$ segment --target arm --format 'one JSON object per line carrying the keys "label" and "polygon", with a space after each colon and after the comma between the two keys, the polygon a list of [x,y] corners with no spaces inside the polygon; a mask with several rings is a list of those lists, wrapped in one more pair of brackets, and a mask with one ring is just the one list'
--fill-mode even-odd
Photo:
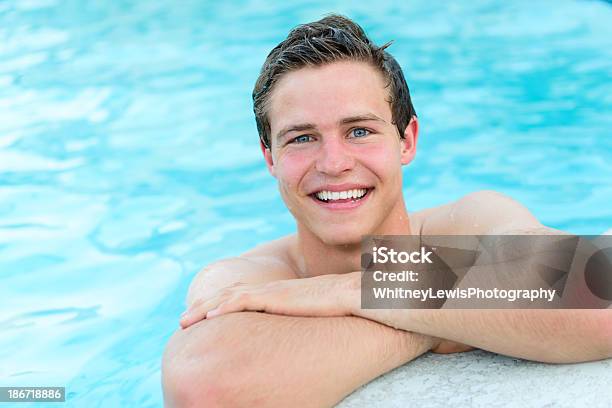
{"label": "arm", "polygon": [[274,406],[327,407],[336,404],[358,387],[428,351],[433,345],[433,338],[401,331],[358,317],[335,317],[313,318],[273,315],[262,313],[243,312],[230,314],[211,320],[205,320],[175,334],[166,348],[163,366],[164,393],[167,406]]}
{"label": "arm", "polygon": [[[576,310],[566,309],[562,310],[416,310],[404,315],[402,319],[393,319],[399,327],[466,343],[476,347],[512,356],[545,362],[562,363],[596,360],[612,357],[612,309],[592,309]],[[494,192],[480,192],[469,195],[455,204],[453,221],[461,223],[454,228],[464,231],[477,222],[483,228],[476,234],[518,234],[558,235],[567,233],[545,227],[523,206],[510,198]]]}
{"label": "arm", "polygon": [[505,355],[537,361],[553,363],[569,363],[604,359],[612,357],[612,310],[607,309],[597,310],[571,310],[413,310],[410,317],[403,316],[389,317],[392,324],[410,330],[441,337]]}
{"label": "arm", "polygon": [[[430,337],[398,330],[359,317],[311,318],[252,313],[237,313],[210,320],[204,320],[174,334],[165,350],[162,371],[165,401],[168,406],[295,406],[332,406],[359,386],[431,349],[439,343]],[[196,277],[189,291],[188,304],[196,305],[224,288],[238,282],[254,284],[281,279],[291,279],[292,275],[274,260],[258,257],[240,257],[208,267]]]}
{"label": "arm", "polygon": [[258,310],[285,315],[312,316],[329,315],[329,310],[338,315],[353,315],[379,322],[394,328],[441,338],[502,354],[537,361],[556,363],[566,363],[596,360],[612,357],[612,309],[574,310],[421,310],[391,309],[361,309],[359,304],[360,294],[360,272],[343,275],[326,275],[294,282],[284,281],[274,285],[259,285],[237,289],[243,296],[231,295],[227,298],[212,301],[219,304],[217,316],[243,310]]}

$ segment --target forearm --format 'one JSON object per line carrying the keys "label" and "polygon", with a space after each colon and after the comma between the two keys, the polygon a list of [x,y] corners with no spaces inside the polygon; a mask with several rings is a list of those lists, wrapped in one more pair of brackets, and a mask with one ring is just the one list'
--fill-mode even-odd
{"label": "forearm", "polygon": [[544,362],[563,363],[597,360],[612,357],[612,310],[393,310],[381,319],[391,326],[456,341],[472,346],[506,355]]}
{"label": "forearm", "polygon": [[[225,315],[212,320],[205,320],[177,334],[181,338],[172,340],[177,344],[181,344],[181,350],[191,350],[189,357],[191,368],[201,368],[202,376],[196,376],[203,383],[208,382],[209,393],[215,394],[214,399],[231,406],[332,406],[361,385],[431,349],[435,342],[430,337],[401,331],[358,317],[327,317],[319,318],[297,317],[244,312]],[[200,383],[195,382],[191,387],[201,387]]]}
{"label": "forearm", "polygon": [[[596,360],[612,357],[612,309],[514,310],[495,310],[485,309],[473,310],[451,309],[436,310],[414,309],[361,309],[361,272],[342,275],[328,275],[299,280],[281,281],[259,286],[233,288],[225,296],[194,312],[195,317],[206,316],[214,306],[213,314],[218,316],[243,310],[262,310],[270,313],[294,316],[356,316],[371,320],[394,328],[444,339],[506,355],[544,362],[565,363]],[[447,348],[441,347],[438,352],[448,352]]]}

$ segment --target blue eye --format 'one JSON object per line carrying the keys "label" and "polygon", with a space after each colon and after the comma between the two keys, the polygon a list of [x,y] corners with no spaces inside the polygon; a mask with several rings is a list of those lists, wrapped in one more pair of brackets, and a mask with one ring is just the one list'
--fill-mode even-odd
{"label": "blue eye", "polygon": [[313,138],[311,136],[307,135],[300,135],[302,136],[298,136],[291,140],[292,143],[304,143],[309,141]]}
{"label": "blue eye", "polygon": [[371,132],[364,128],[357,128],[352,130],[352,135],[355,137],[359,138],[364,137],[370,134],[370,133]]}

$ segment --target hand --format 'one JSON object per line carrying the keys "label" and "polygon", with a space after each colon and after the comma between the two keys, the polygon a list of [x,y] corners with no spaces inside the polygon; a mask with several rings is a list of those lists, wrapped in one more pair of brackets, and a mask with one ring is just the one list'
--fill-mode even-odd
{"label": "hand", "polygon": [[352,316],[354,311],[360,308],[360,287],[361,271],[345,274],[322,275],[310,278],[282,280],[260,284],[244,284],[238,283],[223,289],[215,296],[207,300],[196,302],[181,316],[180,324],[184,329],[199,321],[228,313],[244,311],[258,311],[275,314],[298,316]]}

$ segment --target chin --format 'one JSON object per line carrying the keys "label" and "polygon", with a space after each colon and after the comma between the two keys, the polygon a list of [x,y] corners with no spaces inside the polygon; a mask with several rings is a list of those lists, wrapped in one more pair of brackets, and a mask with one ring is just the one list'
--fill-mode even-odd
{"label": "chin", "polygon": [[330,225],[324,232],[322,231],[318,234],[316,234],[324,244],[336,246],[345,245],[347,246],[360,245],[363,235],[367,235],[367,231],[361,231],[354,228],[344,228],[341,226]]}

